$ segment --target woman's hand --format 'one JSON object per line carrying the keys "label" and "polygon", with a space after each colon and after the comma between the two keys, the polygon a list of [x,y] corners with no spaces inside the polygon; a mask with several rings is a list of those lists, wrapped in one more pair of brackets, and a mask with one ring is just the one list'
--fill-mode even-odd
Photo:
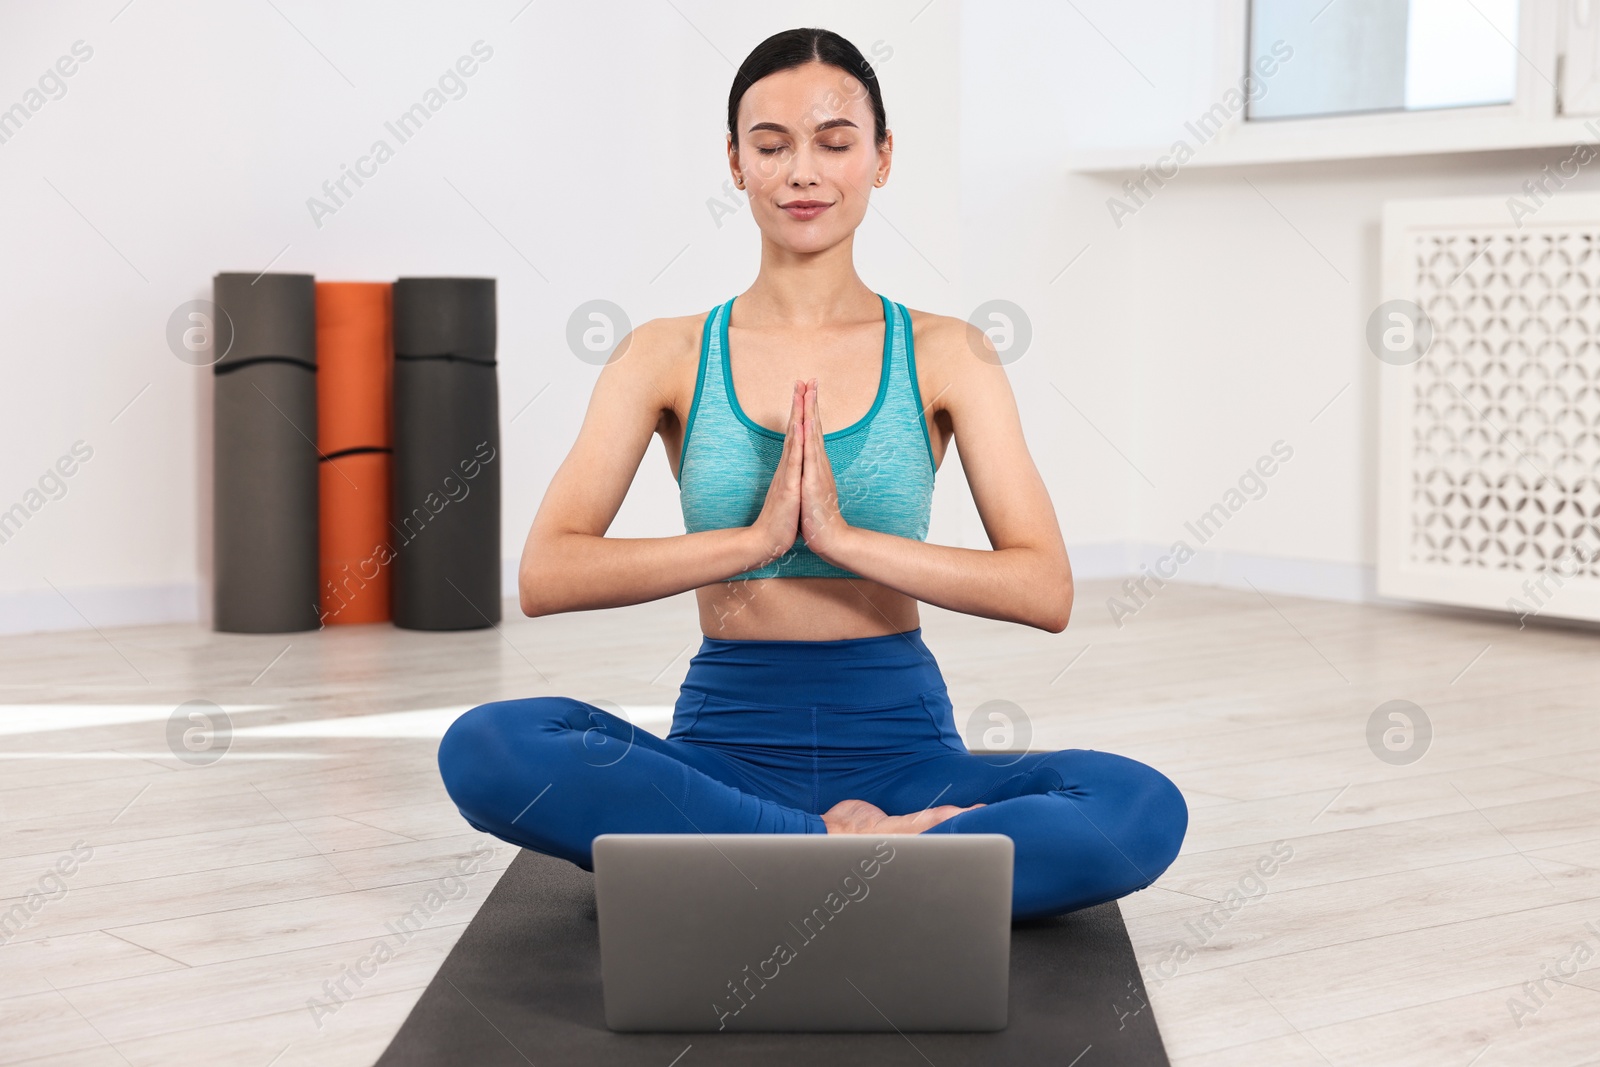
{"label": "woman's hand", "polygon": [[801,491],[800,531],[809,549],[827,562],[837,564],[837,550],[850,529],[839,508],[837,488],[825,448],[819,410],[818,381],[814,377],[806,386],[804,395],[804,449]]}
{"label": "woman's hand", "polygon": [[758,536],[761,555],[760,565],[765,565],[781,556],[793,547],[799,533],[802,498],[803,459],[803,439],[805,384],[796,379],[783,448],[761,512],[750,528]]}

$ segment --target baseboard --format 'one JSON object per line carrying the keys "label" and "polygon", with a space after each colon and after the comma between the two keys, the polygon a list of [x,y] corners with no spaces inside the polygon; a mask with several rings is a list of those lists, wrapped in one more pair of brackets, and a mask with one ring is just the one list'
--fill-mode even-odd
{"label": "baseboard", "polygon": [[[197,582],[147,586],[77,587],[0,593],[0,634],[9,634],[202,621],[201,592]],[[1377,602],[1374,568],[1370,566],[1260,555],[1201,550],[1180,566],[1171,581],[1245,589],[1338,601]],[[1113,542],[1069,547],[1075,580],[1081,581],[1129,577],[1148,571],[1164,575],[1172,570],[1172,562],[1162,563],[1168,547],[1132,542]],[[513,599],[517,596],[517,559],[506,559],[502,566],[502,595]]]}
{"label": "baseboard", "polygon": [[1345,602],[1368,603],[1386,602],[1377,595],[1374,566],[1200,549],[1182,564],[1171,556],[1171,546],[1132,542],[1114,542],[1068,547],[1074,576],[1077,581],[1121,578],[1148,573],[1179,583],[1242,589]]}
{"label": "baseboard", "polygon": [[168,585],[79,587],[5,592],[0,594],[0,634],[92,629],[180,622],[198,622],[201,617],[198,583],[177,583]]}

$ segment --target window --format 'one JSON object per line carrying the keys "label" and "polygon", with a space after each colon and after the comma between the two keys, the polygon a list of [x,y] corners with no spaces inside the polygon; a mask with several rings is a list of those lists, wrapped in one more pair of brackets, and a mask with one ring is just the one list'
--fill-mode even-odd
{"label": "window", "polygon": [[1248,54],[1252,68],[1264,63],[1277,69],[1247,109],[1247,121],[1512,104],[1517,84],[1519,0],[1251,0]]}

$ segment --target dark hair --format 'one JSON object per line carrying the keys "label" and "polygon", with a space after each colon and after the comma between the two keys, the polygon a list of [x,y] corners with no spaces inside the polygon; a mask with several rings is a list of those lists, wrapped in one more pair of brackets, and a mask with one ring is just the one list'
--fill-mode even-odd
{"label": "dark hair", "polygon": [[873,68],[853,44],[835,32],[818,28],[797,28],[775,34],[760,43],[747,57],[735,75],[728,102],[728,131],[738,148],[737,110],[745,91],[753,84],[769,74],[798,67],[813,61],[834,66],[857,78],[867,89],[874,115],[876,145],[881,146],[887,138],[886,116],[880,86]]}

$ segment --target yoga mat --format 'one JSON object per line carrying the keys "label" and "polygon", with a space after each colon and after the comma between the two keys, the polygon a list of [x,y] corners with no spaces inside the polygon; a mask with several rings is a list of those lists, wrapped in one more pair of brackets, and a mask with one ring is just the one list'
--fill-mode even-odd
{"label": "yoga mat", "polygon": [[829,1067],[998,1067],[1039,1064],[1162,1067],[1169,1063],[1118,906],[1112,902],[1051,919],[1013,924],[1009,1026],[994,1033],[613,1033],[605,1028],[592,874],[561,860],[523,849],[508,867],[378,1062],[377,1067],[472,1065],[668,1065],[684,1052],[683,1067],[822,1065]]}
{"label": "yoga mat", "polygon": [[394,321],[396,352],[410,356],[451,356],[476,359],[493,363],[497,346],[496,284],[493,278],[436,277],[432,278],[399,278],[394,287]]}
{"label": "yoga mat", "polygon": [[214,629],[221,631],[255,633],[299,631],[318,628],[318,504],[317,397],[314,288],[312,275],[220,273],[214,277],[214,302],[225,312],[232,327],[231,345],[214,367]]}
{"label": "yoga mat", "polygon": [[394,464],[391,533],[397,552],[393,568],[393,618],[398,627],[423,630],[456,630],[488,627],[501,621],[500,496],[495,280],[491,278],[400,278],[394,287]]}
{"label": "yoga mat", "polygon": [[325,625],[380,622],[390,619],[392,554],[387,550],[391,458],[387,453],[357,452],[323,460],[320,470],[320,497],[323,515],[320,531],[321,611]]}
{"label": "yoga mat", "polygon": [[380,548],[389,540],[392,421],[392,284],[385,282],[320,282],[316,284],[317,354],[319,368],[318,441],[322,456],[320,484],[320,601],[325,625],[382,622],[390,617],[391,572],[388,554]]}

